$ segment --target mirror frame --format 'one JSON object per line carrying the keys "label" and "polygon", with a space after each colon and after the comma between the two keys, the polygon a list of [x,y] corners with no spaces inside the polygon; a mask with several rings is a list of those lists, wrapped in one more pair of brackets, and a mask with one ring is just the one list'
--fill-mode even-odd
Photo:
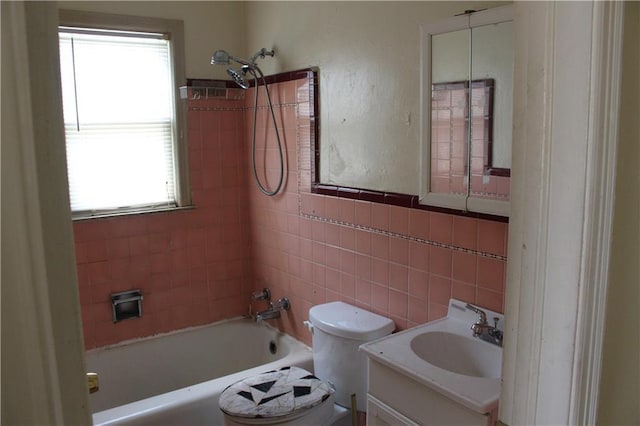
{"label": "mirror frame", "polygon": [[508,5],[463,15],[456,16],[436,22],[421,24],[420,59],[421,64],[420,87],[420,158],[421,164],[419,190],[419,204],[487,214],[508,217],[510,210],[510,202],[497,200],[472,197],[468,195],[436,193],[430,191],[431,173],[431,43],[431,37],[435,35],[477,27],[504,22],[513,21],[513,6]]}

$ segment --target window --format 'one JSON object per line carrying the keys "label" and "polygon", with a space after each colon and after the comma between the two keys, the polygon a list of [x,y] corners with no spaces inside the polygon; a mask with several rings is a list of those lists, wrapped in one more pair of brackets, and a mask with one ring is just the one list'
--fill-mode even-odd
{"label": "window", "polygon": [[73,217],[86,217],[179,207],[190,204],[186,168],[185,142],[181,137],[182,110],[179,106],[178,85],[184,80],[183,73],[177,72],[184,61],[176,59],[181,51],[177,44],[182,42],[181,21],[143,19],[139,26],[129,17],[125,20],[126,26],[119,25],[116,15],[89,14],[66,11],[61,14],[62,23],[59,29],[60,61],[70,198]]}

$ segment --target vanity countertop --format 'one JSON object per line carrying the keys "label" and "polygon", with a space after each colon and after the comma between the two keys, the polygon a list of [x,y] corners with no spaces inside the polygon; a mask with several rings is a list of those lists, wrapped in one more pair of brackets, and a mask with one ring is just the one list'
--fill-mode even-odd
{"label": "vanity countertop", "polygon": [[[362,345],[360,349],[373,359],[444,395],[478,413],[487,413],[496,408],[500,397],[502,348],[496,345],[474,338],[470,327],[479,317],[466,307],[466,303],[451,298],[447,317],[394,334]],[[453,367],[445,369],[428,362],[416,353],[415,342],[427,333],[431,333],[437,342],[441,342],[437,348],[429,348],[429,352],[435,352],[439,359]],[[498,317],[500,325],[503,321],[503,315],[483,308],[489,319]],[[484,364],[484,377],[479,377],[467,371],[476,371],[477,364]],[[466,348],[465,354],[460,353]]]}

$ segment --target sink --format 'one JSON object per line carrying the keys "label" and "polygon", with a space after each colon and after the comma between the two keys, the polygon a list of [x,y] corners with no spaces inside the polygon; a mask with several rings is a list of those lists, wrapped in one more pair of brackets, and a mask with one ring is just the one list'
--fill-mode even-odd
{"label": "sink", "polygon": [[[471,325],[478,320],[478,314],[466,307],[466,303],[455,299],[451,299],[446,317],[399,332],[360,346],[360,350],[365,352],[370,361],[384,365],[468,408],[477,413],[487,413],[496,409],[499,400],[501,383],[502,347],[490,343],[473,336]],[[502,330],[504,315],[481,307],[489,318],[497,318],[498,328]]]}
{"label": "sink", "polygon": [[485,344],[474,338],[448,332],[436,331],[420,333],[410,340],[410,348],[421,359],[437,367],[454,373],[476,377],[501,378],[501,352],[500,348]]}

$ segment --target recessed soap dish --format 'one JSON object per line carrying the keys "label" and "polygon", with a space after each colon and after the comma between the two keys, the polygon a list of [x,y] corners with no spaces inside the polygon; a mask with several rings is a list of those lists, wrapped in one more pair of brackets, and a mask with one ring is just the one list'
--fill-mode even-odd
{"label": "recessed soap dish", "polygon": [[133,290],[111,294],[113,317],[113,322],[115,323],[125,319],[141,317],[142,315],[142,303],[143,297],[141,291],[137,289],[138,290]]}

